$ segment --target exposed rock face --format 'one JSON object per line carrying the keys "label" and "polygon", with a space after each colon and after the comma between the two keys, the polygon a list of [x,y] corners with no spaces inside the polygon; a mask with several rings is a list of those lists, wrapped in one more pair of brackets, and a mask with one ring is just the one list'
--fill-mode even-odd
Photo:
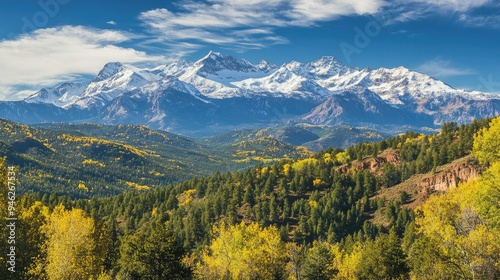
{"label": "exposed rock face", "polygon": [[459,183],[469,181],[477,178],[479,174],[479,170],[477,162],[474,157],[470,156],[465,158],[459,159],[438,169],[437,173],[425,175],[416,185],[420,193],[427,194],[433,192],[442,192],[446,191],[451,187],[457,187]]}
{"label": "exposed rock face", "polygon": [[356,161],[352,163],[349,163],[338,168],[342,173],[347,173],[351,168],[355,168],[357,170],[363,170],[367,169],[371,172],[376,172],[380,170],[386,163],[390,163],[397,166],[400,164],[400,156],[398,150],[389,150],[380,154],[375,158],[368,158],[360,161]]}
{"label": "exposed rock face", "polygon": [[[389,192],[400,190],[404,190],[412,193],[415,189],[421,196],[426,197],[432,193],[437,192],[444,192],[453,187],[457,187],[459,183],[466,182],[477,178],[480,173],[480,167],[474,156],[470,155],[463,158],[458,159],[448,164],[438,167],[435,173],[420,174],[416,174],[404,182],[400,184],[390,188]],[[375,158],[369,158],[344,165],[337,169],[345,173],[353,168],[357,170],[371,170],[369,172],[381,174],[381,170],[385,164],[390,163],[397,166],[400,164],[400,155],[398,150],[389,150],[382,153]]]}

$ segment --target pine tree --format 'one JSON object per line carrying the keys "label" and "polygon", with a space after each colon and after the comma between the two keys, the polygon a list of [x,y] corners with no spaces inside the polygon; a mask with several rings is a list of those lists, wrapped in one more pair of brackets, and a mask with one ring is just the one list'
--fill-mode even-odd
{"label": "pine tree", "polygon": [[119,263],[121,267],[121,274],[130,276],[134,279],[185,279],[190,279],[192,275],[192,271],[181,261],[186,254],[185,250],[181,247],[172,234],[163,224],[159,224],[149,233],[143,230],[128,236],[123,240],[120,250],[120,256]]}

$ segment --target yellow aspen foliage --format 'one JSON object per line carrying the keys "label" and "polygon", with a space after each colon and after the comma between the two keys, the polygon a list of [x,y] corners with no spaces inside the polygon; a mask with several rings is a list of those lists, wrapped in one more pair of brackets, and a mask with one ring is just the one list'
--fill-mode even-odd
{"label": "yellow aspen foliage", "polygon": [[104,260],[104,232],[96,228],[93,219],[87,216],[85,212],[80,209],[66,210],[63,205],[59,205],[53,210],[48,223],[44,229],[47,236],[46,249],[46,264],[45,271],[49,279],[95,279],[101,273]]}
{"label": "yellow aspen foliage", "polygon": [[308,203],[311,208],[313,208],[313,209],[318,207],[318,202],[313,200],[310,200]]}
{"label": "yellow aspen foliage", "polygon": [[152,209],[151,216],[154,217],[158,215],[158,209],[159,208],[155,207]]}
{"label": "yellow aspen foliage", "polygon": [[127,186],[128,186],[137,190],[149,190],[150,188],[149,186],[145,185],[141,185],[134,182],[125,182]]}
{"label": "yellow aspen foliage", "polygon": [[266,176],[269,171],[269,168],[267,167],[265,167],[261,169],[261,176]]}
{"label": "yellow aspen foliage", "polygon": [[330,153],[326,153],[323,155],[323,159],[325,163],[329,163],[333,161],[332,156]]}
{"label": "yellow aspen foliage", "polygon": [[98,167],[104,168],[105,167],[105,163],[104,165],[103,163],[96,160],[89,159],[85,159],[82,163],[82,165],[94,165]]}
{"label": "yellow aspen foliage", "polygon": [[337,161],[338,162],[342,164],[346,164],[348,161],[349,163],[350,157],[347,153],[348,152],[340,152],[335,155],[335,157]]}
{"label": "yellow aspen foliage", "polygon": [[313,165],[319,162],[318,161],[318,160],[314,158],[308,158],[300,160],[299,160],[293,163],[292,166],[293,170],[296,171],[300,171],[304,169],[308,165]]}
{"label": "yellow aspen foliage", "polygon": [[500,197],[500,162],[495,162],[492,166],[473,183],[470,193],[464,197],[474,200],[472,202],[480,215],[484,218],[488,220],[488,224],[492,227],[500,229],[500,203],[499,205]]}
{"label": "yellow aspen foliage", "polygon": [[473,153],[478,159],[482,164],[489,164],[500,160],[500,116],[491,121],[488,128],[482,128],[474,138]]}
{"label": "yellow aspen foliage", "polygon": [[292,169],[290,164],[284,164],[283,169],[283,173],[285,176],[289,176],[290,172],[291,168]]}
{"label": "yellow aspen foliage", "polygon": [[[360,267],[364,249],[360,243],[356,243],[353,247],[352,251],[349,253],[344,251],[344,254],[336,253],[334,262],[336,267],[338,271],[337,278],[345,280],[349,279],[358,279],[357,272]],[[335,246],[335,249],[339,251],[338,246]]]}
{"label": "yellow aspen foliage", "polygon": [[316,187],[320,187],[326,184],[325,183],[325,182],[320,179],[314,179],[313,182],[313,186]]}
{"label": "yellow aspen foliage", "polygon": [[410,250],[410,260],[414,265],[413,274],[414,279],[449,277],[477,279],[495,279],[500,277],[500,250],[499,207],[498,203],[500,195],[500,163],[495,163],[485,173],[476,180],[463,184],[443,195],[429,198],[425,204],[419,209],[416,221],[421,237]]}
{"label": "yellow aspen foliage", "polygon": [[89,191],[85,184],[83,183],[85,182],[79,182],[78,187],[78,189],[81,189],[87,192]]}
{"label": "yellow aspen foliage", "polygon": [[188,205],[195,199],[196,191],[195,189],[188,189],[181,194],[177,196],[178,202],[179,200],[179,206],[184,206]]}
{"label": "yellow aspen foliage", "polygon": [[18,232],[19,238],[23,241],[18,244],[18,247],[22,255],[18,264],[23,270],[18,272],[25,278],[34,279],[42,279],[45,275],[43,263],[44,263],[45,253],[43,249],[46,241],[46,235],[40,230],[46,225],[50,215],[49,208],[41,203],[40,201],[36,201],[35,203],[27,208],[23,207],[19,209],[19,215],[20,225]]}
{"label": "yellow aspen foliage", "polygon": [[253,223],[246,225],[243,223],[231,226],[227,226],[223,223],[214,228],[212,244],[202,252],[202,262],[198,265],[197,270],[198,275],[204,279],[274,279],[282,277],[284,273],[286,254],[284,243],[281,241],[279,232],[277,228],[273,226],[266,228],[260,227],[257,223]]}

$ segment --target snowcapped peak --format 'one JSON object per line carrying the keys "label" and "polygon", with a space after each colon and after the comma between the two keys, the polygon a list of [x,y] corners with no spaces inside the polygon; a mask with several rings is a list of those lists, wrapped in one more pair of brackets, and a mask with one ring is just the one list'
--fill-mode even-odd
{"label": "snowcapped peak", "polygon": [[197,72],[207,74],[214,74],[217,72],[224,70],[228,70],[242,72],[255,72],[257,68],[246,60],[238,60],[231,56],[225,56],[219,53],[213,52],[212,51],[207,55],[193,64],[197,68]]}
{"label": "snowcapped peak", "polygon": [[161,77],[169,76],[170,75],[177,76],[177,77],[183,74],[187,71],[187,69],[193,65],[193,63],[189,61],[180,59],[168,64],[159,66],[155,68],[151,69],[151,73],[152,73]]}
{"label": "snowcapped peak", "polygon": [[197,99],[202,101],[205,103],[210,103],[210,101],[205,100],[200,92],[192,85],[184,82],[178,79],[178,77],[170,75],[167,75],[160,80],[146,84],[138,89],[141,94],[146,95],[150,95],[156,96],[168,94],[172,95],[173,94],[177,95],[181,94],[189,94]]}
{"label": "snowcapped peak", "polygon": [[413,71],[411,71],[411,70],[402,66],[399,66],[393,69],[393,71],[395,71],[397,73],[402,75],[407,74]]}
{"label": "snowcapped peak", "polygon": [[256,66],[258,69],[264,72],[269,72],[276,69],[277,67],[276,65],[268,62],[264,60],[261,60]]}
{"label": "snowcapped peak", "polygon": [[95,82],[104,80],[109,78],[117,74],[123,68],[123,64],[119,62],[110,62],[106,64],[103,68],[93,80]]}
{"label": "snowcapped peak", "polygon": [[321,77],[334,76],[332,75],[344,74],[350,69],[332,56],[324,56],[319,59],[311,62],[306,65],[308,72],[316,76]]}
{"label": "snowcapped peak", "polygon": [[209,53],[197,61],[196,60],[195,65],[203,65],[209,63],[220,61],[223,61],[225,57],[221,53],[210,51]]}
{"label": "snowcapped peak", "polygon": [[296,72],[302,70],[303,64],[300,62],[293,60],[291,62],[287,63],[285,63],[282,67],[292,72]]}
{"label": "snowcapped peak", "polygon": [[223,58],[224,57],[221,53],[212,51],[211,49],[208,54],[203,58],[202,59],[210,58],[211,59],[216,60],[220,58]]}
{"label": "snowcapped peak", "polygon": [[333,65],[331,64],[339,65],[343,65],[343,64],[332,56],[322,56],[322,57],[315,61],[311,62],[311,65]]}
{"label": "snowcapped peak", "polygon": [[85,89],[85,85],[78,83],[69,82],[65,82],[55,87],[51,88],[45,88],[37,92],[25,99],[26,102],[31,103],[50,103],[60,107],[64,106],[69,103],[76,99]]}

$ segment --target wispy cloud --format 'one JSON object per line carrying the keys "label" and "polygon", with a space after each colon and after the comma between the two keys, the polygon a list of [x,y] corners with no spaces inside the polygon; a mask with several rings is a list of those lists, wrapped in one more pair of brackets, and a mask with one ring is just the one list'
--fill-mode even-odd
{"label": "wispy cloud", "polygon": [[442,78],[457,76],[461,76],[470,75],[476,74],[476,71],[466,68],[460,68],[452,65],[452,61],[439,58],[435,58],[435,59],[427,61],[417,67],[417,70],[421,72],[435,77]]}
{"label": "wispy cloud", "polygon": [[464,14],[459,16],[459,21],[470,27],[488,28],[495,29],[500,29],[500,15],[486,15],[482,16],[476,15],[470,15]]}
{"label": "wispy cloud", "polygon": [[[289,42],[287,38],[276,35],[276,29],[290,27],[310,27],[345,16],[366,15],[382,16],[386,17],[383,22],[388,25],[417,20],[436,14],[452,14],[467,15],[475,9],[492,5],[493,0],[355,0],[215,0],[199,1],[181,0],[177,4],[177,10],[159,9],[151,10],[141,13],[139,17],[147,27],[149,32],[158,37],[160,41],[172,43],[181,42],[204,45],[211,44],[235,50],[243,50],[259,48],[277,44],[285,44]],[[476,19],[475,25],[479,25],[480,19]]]}
{"label": "wispy cloud", "polygon": [[323,0],[210,0],[206,2],[193,2],[187,1],[179,4],[179,11],[171,11],[167,9],[157,9],[144,12],[139,17],[149,28],[150,32],[169,42],[185,42],[211,44],[227,47],[244,49],[255,48],[262,48],[269,45],[289,43],[286,38],[276,35],[275,29],[280,27],[299,26],[305,27],[314,25],[320,22],[332,20],[342,16],[352,15],[371,14],[378,12],[385,3],[384,0],[361,0],[357,1],[343,0],[329,1]]}
{"label": "wispy cloud", "polygon": [[111,21],[106,22],[107,24],[115,26],[117,23],[115,21],[111,20]]}
{"label": "wispy cloud", "polygon": [[134,49],[120,47],[119,44],[133,39],[134,35],[123,32],[90,28],[79,26],[65,26],[57,28],[40,29],[12,40],[6,40],[0,41],[0,56],[2,60],[0,64],[0,88],[4,90],[1,94],[0,99],[11,100],[22,98],[31,90],[36,90],[63,81],[80,77],[81,75],[94,74],[106,63],[110,61],[120,61],[126,63],[144,63],[163,60],[165,58],[158,56],[151,56],[143,52]]}
{"label": "wispy cloud", "polygon": [[442,9],[444,10],[460,12],[465,12],[477,8],[484,6],[492,2],[492,0],[410,0],[410,2],[424,3],[424,4]]}
{"label": "wispy cloud", "polygon": [[343,16],[354,15],[373,14],[378,12],[385,5],[385,1],[381,0],[360,0],[356,1],[346,0],[329,1],[325,0],[295,0],[290,2],[291,4],[288,11],[284,13],[290,18],[294,20],[289,23],[306,26],[314,24],[318,22],[331,20]]}
{"label": "wispy cloud", "polygon": [[[474,20],[478,21],[485,20],[485,18],[478,18],[469,16],[472,14],[479,8],[483,8],[487,7],[492,9],[496,9],[500,8],[500,4],[495,4],[493,0],[394,0],[389,4],[385,5],[381,12],[375,15],[375,17],[382,17],[385,24],[390,25],[424,19],[433,16],[438,15],[448,17],[452,20],[464,23]],[[496,18],[490,17],[486,19],[491,22]],[[480,26],[479,24],[475,24],[476,28]],[[473,24],[467,24],[471,26]]]}

